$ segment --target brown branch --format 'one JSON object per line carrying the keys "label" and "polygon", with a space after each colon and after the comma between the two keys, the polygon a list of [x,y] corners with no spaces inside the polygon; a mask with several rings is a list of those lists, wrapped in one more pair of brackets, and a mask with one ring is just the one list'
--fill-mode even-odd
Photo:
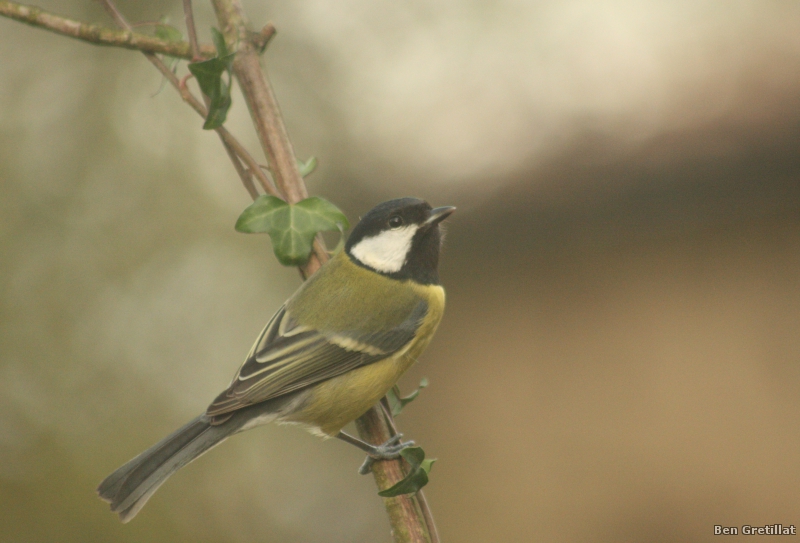
{"label": "brown branch", "polygon": [[200,58],[199,51],[196,28],[194,20],[191,0],[183,0],[183,4],[185,19],[189,41],[193,59]]}
{"label": "brown branch", "polygon": [[[402,495],[394,497],[383,498],[384,504],[390,523],[394,540],[399,543],[432,543],[417,497],[413,495]],[[356,427],[361,438],[366,442],[378,445],[386,442],[391,436],[390,429],[379,408],[374,407],[356,421]],[[378,488],[382,490],[390,487],[401,480],[406,476],[402,461],[397,460],[375,462],[372,466],[372,472]]]}
{"label": "brown branch", "polygon": [[259,53],[263,53],[268,43],[276,33],[276,29],[272,23],[267,23],[259,33],[250,35],[253,45],[258,49]]}
{"label": "brown branch", "polygon": [[[120,47],[150,53],[162,54],[179,58],[192,59],[190,44],[182,41],[178,42],[166,41],[156,37],[135,32],[129,28],[121,30],[113,29],[98,25],[77,21],[51,13],[36,7],[3,0],[0,0],[0,15],[15,20],[62,35],[99,45]],[[205,58],[210,58],[216,55],[214,47],[209,45],[205,45],[199,48],[200,57]]]}
{"label": "brown branch", "polygon": [[[253,43],[252,34],[248,30],[240,0],[212,0],[213,5],[221,28],[231,50],[236,50],[233,66],[233,72],[240,86],[264,152],[277,187],[288,203],[295,203],[308,197],[308,193],[298,169],[294,152],[286,131],[276,100],[265,74],[260,65],[260,49]],[[310,276],[329,258],[321,239],[318,235],[310,260],[299,269],[304,278]]]}
{"label": "brown branch", "polygon": [[254,121],[255,127],[272,171],[277,185],[289,203],[295,203],[309,196],[298,170],[294,153],[282,120],[276,99],[261,67],[258,53],[250,38],[242,10],[238,0],[212,0],[221,26],[231,49],[236,48],[233,70],[239,82]]}
{"label": "brown branch", "polygon": [[[419,503],[420,509],[425,519],[425,522],[428,528],[430,537],[430,543],[440,543],[440,539],[433,515],[423,490],[421,489],[417,491],[416,497]],[[387,425],[388,425],[391,436],[397,435],[398,431],[387,397],[383,397],[379,405],[382,411]]]}

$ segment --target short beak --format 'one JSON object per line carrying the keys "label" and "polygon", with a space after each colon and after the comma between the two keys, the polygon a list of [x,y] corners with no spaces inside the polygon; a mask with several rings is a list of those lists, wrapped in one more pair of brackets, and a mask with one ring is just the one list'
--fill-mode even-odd
{"label": "short beak", "polygon": [[429,227],[438,224],[452,214],[456,209],[456,207],[450,206],[445,206],[432,209],[430,213],[430,217],[425,221],[424,226]]}

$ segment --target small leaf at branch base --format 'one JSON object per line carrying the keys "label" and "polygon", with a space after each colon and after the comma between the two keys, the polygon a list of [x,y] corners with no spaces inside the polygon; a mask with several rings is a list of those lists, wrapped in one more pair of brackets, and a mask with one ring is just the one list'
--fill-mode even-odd
{"label": "small leaf at branch base", "polygon": [[389,488],[379,492],[378,494],[383,497],[392,497],[407,494],[411,494],[415,493],[425,486],[429,480],[428,476],[436,459],[426,459],[424,451],[421,447],[409,447],[400,452],[401,456],[410,464],[410,470],[406,477]]}
{"label": "small leaf at branch base", "polygon": [[272,241],[275,255],[282,264],[289,266],[298,266],[306,263],[311,253],[314,238],[319,231],[343,230],[349,226],[346,216],[335,206],[320,197],[311,197],[291,206],[275,196],[262,195],[243,211],[238,219],[235,227],[237,231],[248,233],[268,233]]}
{"label": "small leaf at branch base", "polygon": [[302,177],[306,177],[310,174],[315,170],[317,165],[317,161],[316,157],[312,156],[308,160],[304,162],[298,159],[297,162],[299,171]]}
{"label": "small leaf at branch base", "polygon": [[415,400],[423,388],[427,387],[429,383],[427,378],[422,378],[420,382],[419,387],[412,392],[407,396],[401,398],[399,388],[396,384],[387,394],[387,396],[393,417],[401,413],[405,406]]}

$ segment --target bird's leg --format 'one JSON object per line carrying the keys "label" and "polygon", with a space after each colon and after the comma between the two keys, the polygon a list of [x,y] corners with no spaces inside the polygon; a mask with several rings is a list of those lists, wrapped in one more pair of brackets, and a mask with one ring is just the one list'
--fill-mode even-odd
{"label": "bird's leg", "polygon": [[386,460],[395,459],[399,457],[402,450],[415,444],[414,441],[401,442],[403,435],[398,433],[381,445],[372,445],[350,435],[340,431],[335,437],[359,448],[367,453],[367,457],[358,472],[365,475],[370,471],[373,463],[378,460]]}

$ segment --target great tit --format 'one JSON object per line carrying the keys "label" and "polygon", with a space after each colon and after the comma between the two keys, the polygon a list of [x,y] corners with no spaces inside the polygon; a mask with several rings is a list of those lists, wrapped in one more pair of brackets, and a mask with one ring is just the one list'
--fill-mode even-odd
{"label": "great tit", "polygon": [[369,459],[396,458],[401,450],[412,442],[400,443],[397,436],[381,446],[370,445],[341,431],[344,426],[359,417],[379,401],[414,362],[429,343],[443,315],[446,295],[439,283],[438,264],[442,236],[438,225],[456,209],[448,206],[432,209],[427,202],[414,198],[403,198],[381,203],[364,215],[349,237],[343,249],[312,276],[283,305],[264,328],[228,388],[218,396],[202,414],[109,475],[98,487],[98,494],[125,523],[134,517],[170,475],[231,435],[273,421],[298,424],[323,437],[337,437],[367,451]]}

